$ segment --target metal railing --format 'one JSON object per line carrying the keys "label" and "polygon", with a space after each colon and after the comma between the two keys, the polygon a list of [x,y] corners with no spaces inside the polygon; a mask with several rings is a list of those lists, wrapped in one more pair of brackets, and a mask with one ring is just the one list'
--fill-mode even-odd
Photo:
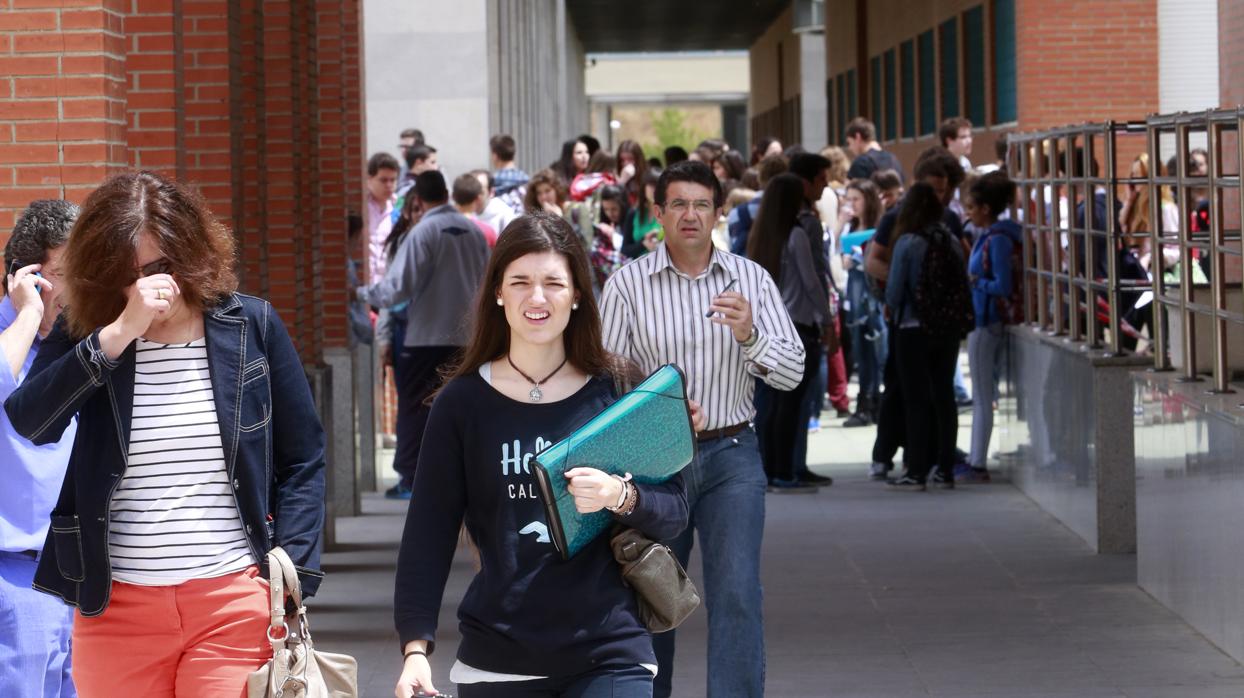
{"label": "metal railing", "polygon": [[1010,172],[1020,191],[1024,234],[1024,289],[1026,317],[1043,330],[1116,354],[1123,352],[1123,331],[1135,332],[1123,319],[1120,298],[1125,292],[1130,297],[1152,290],[1148,280],[1120,278],[1118,249],[1123,245],[1114,196],[1119,185],[1134,182],[1119,176],[1119,138],[1128,136],[1137,139],[1145,134],[1144,125],[1110,121],[1018,134],[1008,136]]}
{"label": "metal railing", "polygon": [[[1152,225],[1152,250],[1178,247],[1178,285],[1166,281],[1169,267],[1163,254],[1154,254],[1152,269],[1155,285],[1154,357],[1157,370],[1171,369],[1167,320],[1180,323],[1182,357],[1180,369],[1184,380],[1199,380],[1197,359],[1202,348],[1197,340],[1198,320],[1210,322],[1213,392],[1231,392],[1227,336],[1229,323],[1244,325],[1244,309],[1229,309],[1227,289],[1234,283],[1227,273],[1226,257],[1241,257],[1240,219],[1244,212],[1244,190],[1241,186],[1240,165],[1244,159],[1244,108],[1153,116],[1147,120],[1150,162],[1162,162],[1163,136],[1174,136],[1175,172],[1160,175],[1160,168],[1152,167],[1149,174],[1151,221],[1160,203],[1158,193],[1161,187],[1172,187],[1182,223],[1175,232],[1166,232]],[[1209,303],[1198,294],[1193,265],[1208,258]],[[1191,172],[1193,165],[1191,139],[1198,134],[1205,138],[1205,173]],[[1193,221],[1200,221],[1204,212],[1204,229],[1193,230]]]}
{"label": "metal railing", "polygon": [[[1244,325],[1244,307],[1228,307],[1240,280],[1230,259],[1241,261],[1241,221],[1244,217],[1244,189],[1241,185],[1241,165],[1244,161],[1244,108],[1152,116],[1144,121],[1091,123],[1009,135],[1008,169],[1021,194],[1013,215],[1023,222],[1024,301],[1027,321],[1042,330],[1111,354],[1125,354],[1140,341],[1147,341],[1157,370],[1179,369],[1186,380],[1200,380],[1197,358],[1204,351],[1210,351],[1213,392],[1230,392],[1231,370],[1228,353],[1229,324]],[[1119,194],[1134,190],[1129,199],[1134,204],[1142,187],[1148,195],[1148,230],[1122,231]],[[1165,202],[1170,203],[1169,190],[1178,208],[1178,225],[1163,225]],[[1171,362],[1171,324],[1179,328],[1179,366]],[[1210,347],[1200,346],[1197,333],[1198,322],[1211,323]],[[1133,176],[1133,164],[1141,153],[1147,154],[1147,171]],[[1162,163],[1173,154],[1176,171],[1164,173]],[[1206,279],[1198,284],[1195,272],[1204,267]],[[1204,172],[1193,158],[1194,153],[1204,158]],[[1194,150],[1192,143],[1201,139],[1206,147]],[[1140,326],[1127,320],[1131,314]]]}

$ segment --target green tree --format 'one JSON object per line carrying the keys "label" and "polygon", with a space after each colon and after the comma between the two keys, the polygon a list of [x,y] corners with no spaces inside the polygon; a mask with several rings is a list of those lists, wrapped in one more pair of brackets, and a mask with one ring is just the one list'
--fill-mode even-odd
{"label": "green tree", "polygon": [[666,147],[679,146],[690,152],[699,143],[709,137],[709,134],[699,132],[687,124],[687,115],[684,110],[676,108],[664,108],[652,119],[652,127],[658,142],[654,144],[642,144],[645,153],[649,153],[660,158]]}

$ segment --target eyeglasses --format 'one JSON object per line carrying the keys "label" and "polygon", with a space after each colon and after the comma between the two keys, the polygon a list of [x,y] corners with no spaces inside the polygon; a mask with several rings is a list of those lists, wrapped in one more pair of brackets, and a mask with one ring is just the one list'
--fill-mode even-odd
{"label": "eyeglasses", "polygon": [[138,273],[138,277],[147,277],[158,274],[171,274],[172,270],[172,266],[167,258],[162,257],[139,268]]}
{"label": "eyeglasses", "polygon": [[680,199],[675,199],[667,204],[665,208],[677,214],[683,214],[692,208],[696,214],[711,214],[715,207],[712,201],[700,199],[692,201],[688,201]]}

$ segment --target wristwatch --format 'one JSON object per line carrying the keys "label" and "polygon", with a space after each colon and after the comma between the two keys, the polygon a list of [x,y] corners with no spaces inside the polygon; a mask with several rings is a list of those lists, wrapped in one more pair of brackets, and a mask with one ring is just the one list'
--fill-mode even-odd
{"label": "wristwatch", "polygon": [[758,331],[754,324],[751,330],[751,332],[746,340],[739,343],[742,348],[749,348],[754,345],[755,345],[758,340]]}

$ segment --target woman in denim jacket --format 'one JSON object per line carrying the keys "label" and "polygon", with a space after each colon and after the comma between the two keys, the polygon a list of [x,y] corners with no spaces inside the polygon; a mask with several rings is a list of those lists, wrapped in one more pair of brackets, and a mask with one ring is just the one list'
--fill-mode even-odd
{"label": "woman in denim jacket", "polygon": [[75,683],[82,696],[240,696],[248,674],[269,659],[267,589],[257,567],[268,549],[280,544],[299,566],[304,592],[314,593],[320,578],[317,547],[323,521],[324,437],[300,360],[285,328],[268,302],[236,293],[233,238],[192,191],[155,173],[141,172],[107,180],[84,204],[65,256],[68,308],[41,348],[26,382],[6,401],[5,408],[16,430],[37,444],[54,441],[76,417],[78,432],[33,586],[78,607],[73,633]]}

